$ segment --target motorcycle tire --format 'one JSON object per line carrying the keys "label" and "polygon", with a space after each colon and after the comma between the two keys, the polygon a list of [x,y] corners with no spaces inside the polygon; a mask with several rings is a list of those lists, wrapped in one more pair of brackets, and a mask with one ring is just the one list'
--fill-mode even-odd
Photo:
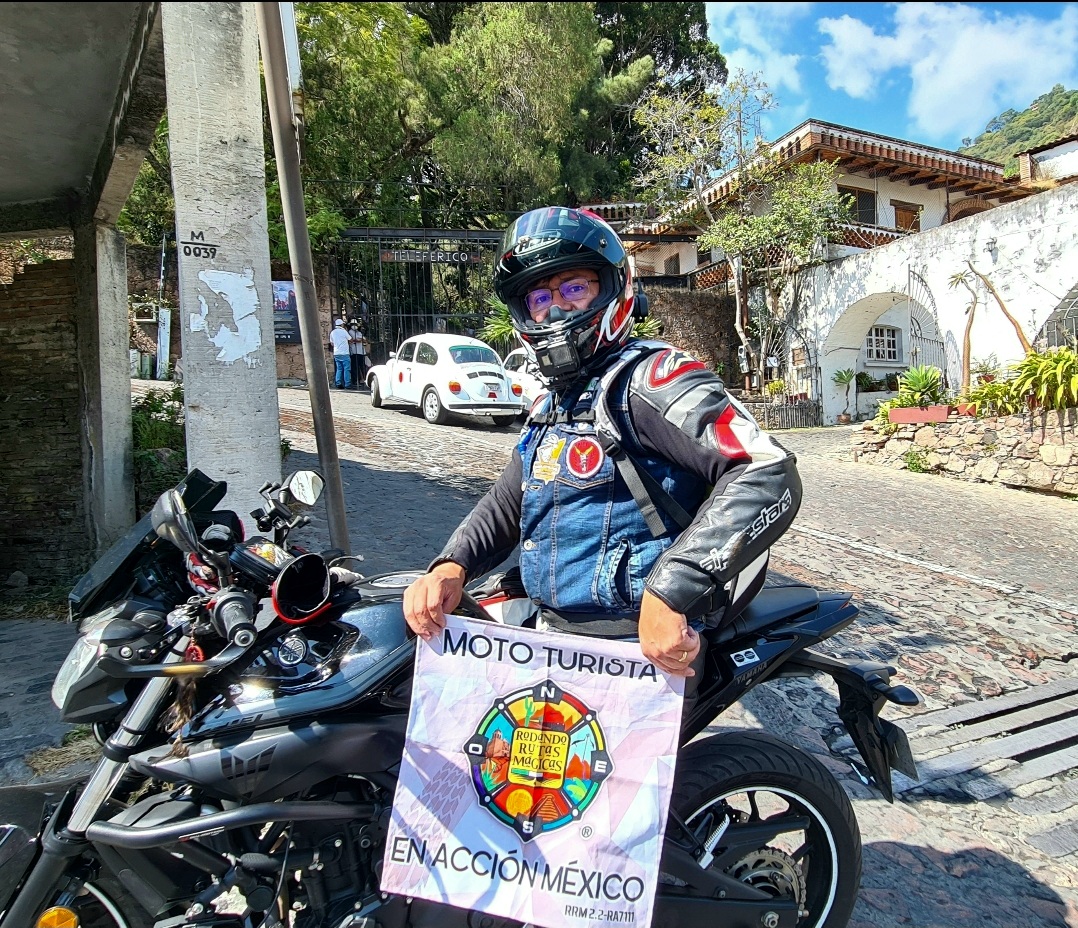
{"label": "motorcycle tire", "polygon": [[[856,902],[862,865],[860,833],[851,803],[840,785],[824,766],[807,754],[769,735],[748,732],[713,736],[688,744],[679,755],[671,806],[698,836],[707,837],[729,822],[714,851],[714,865],[728,875],[782,899],[796,899],[802,914],[797,928],[841,928],[847,924]],[[810,820],[807,828],[780,835],[750,854],[737,854],[737,860],[723,859],[724,838],[733,838],[739,825],[747,826],[785,814]],[[671,878],[660,877],[660,890],[678,893],[676,886],[670,886]]]}

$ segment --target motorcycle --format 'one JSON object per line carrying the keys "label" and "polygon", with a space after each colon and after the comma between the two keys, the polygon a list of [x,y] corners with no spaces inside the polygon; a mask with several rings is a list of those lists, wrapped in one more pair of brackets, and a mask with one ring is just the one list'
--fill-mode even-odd
{"label": "motorcycle", "polygon": [[[152,512],[86,573],[69,597],[81,633],[53,684],[53,698],[66,721],[91,724],[103,756],[89,777],[46,808],[38,834],[14,825],[0,826],[0,928],[479,928],[515,925],[505,919],[380,892],[379,879],[408,713],[416,641],[403,620],[402,598],[416,571],[364,576],[347,569],[340,552],[311,553],[287,544],[288,534],[307,520],[292,508],[316,502],[323,483],[316,473],[302,471],[261,489],[265,505],[251,514],[263,535],[247,539],[235,513],[215,509],[227,488],[196,470],[159,499]],[[886,702],[915,706],[919,697],[907,686],[891,684],[894,668],[876,662],[839,660],[812,649],[858,616],[848,594],[821,593],[807,586],[764,587],[766,556],[737,578],[725,623],[705,632],[709,645],[696,703],[685,715],[652,923],[660,928],[837,928],[848,923],[862,871],[860,835],[850,801],[830,772],[810,755],[761,731],[696,736],[748,691],[768,679],[826,673],[838,683],[839,713],[876,787],[892,802],[891,769],[917,777],[905,733],[879,715]],[[476,619],[522,624],[531,605],[512,570],[466,592],[458,612]]]}

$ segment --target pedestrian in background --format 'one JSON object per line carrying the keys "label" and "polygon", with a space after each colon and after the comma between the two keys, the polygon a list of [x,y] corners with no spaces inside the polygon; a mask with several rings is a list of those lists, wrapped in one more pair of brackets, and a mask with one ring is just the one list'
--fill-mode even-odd
{"label": "pedestrian in background", "polygon": [[350,338],[343,319],[337,319],[334,323],[334,327],[330,334],[330,343],[333,353],[335,368],[334,386],[338,389],[345,389],[350,385],[351,367]]}
{"label": "pedestrian in background", "polygon": [[366,367],[367,341],[362,329],[356,319],[352,319],[349,324],[351,373],[352,387],[356,389],[362,389],[365,383]]}

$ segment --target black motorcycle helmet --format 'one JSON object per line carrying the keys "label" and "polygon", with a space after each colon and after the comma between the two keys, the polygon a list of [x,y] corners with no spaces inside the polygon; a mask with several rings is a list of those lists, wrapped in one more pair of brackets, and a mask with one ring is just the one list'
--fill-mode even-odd
{"label": "black motorcycle helmet", "polygon": [[[627,254],[618,236],[608,224],[591,211],[562,207],[544,207],[524,213],[510,226],[504,235],[495,270],[494,291],[509,309],[513,325],[521,340],[533,351],[541,373],[554,389],[571,382],[594,362],[626,342],[631,333],[634,318],[643,312],[634,313],[634,296]],[[541,322],[534,321],[525,300],[537,283],[563,271],[577,268],[595,270],[599,279],[598,294],[585,309],[556,311]]]}

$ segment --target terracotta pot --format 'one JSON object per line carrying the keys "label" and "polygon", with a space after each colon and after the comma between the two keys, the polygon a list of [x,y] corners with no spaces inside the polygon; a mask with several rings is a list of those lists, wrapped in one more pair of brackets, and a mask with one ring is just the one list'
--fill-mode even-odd
{"label": "terracotta pot", "polygon": [[976,404],[972,403],[959,403],[956,407],[957,415],[975,417],[977,414]]}
{"label": "terracotta pot", "polygon": [[906,424],[946,422],[952,407],[948,405],[937,405],[925,407],[892,408],[888,410],[889,421],[893,423]]}

